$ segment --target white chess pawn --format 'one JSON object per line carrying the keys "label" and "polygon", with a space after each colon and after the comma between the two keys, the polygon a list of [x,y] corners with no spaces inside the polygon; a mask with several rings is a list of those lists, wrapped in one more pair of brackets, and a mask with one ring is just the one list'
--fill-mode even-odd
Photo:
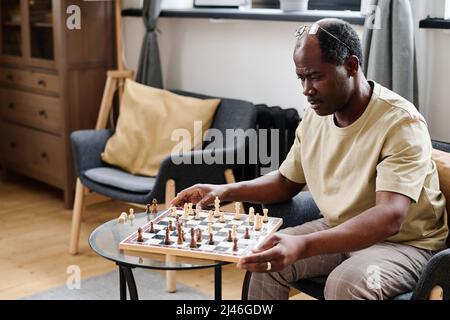
{"label": "white chess pawn", "polygon": [[208,216],[208,222],[213,222],[214,218],[212,209],[211,211],[210,209]]}
{"label": "white chess pawn", "polygon": [[263,218],[263,223],[268,223],[269,219],[268,218],[268,209],[263,209],[263,215],[264,213]]}
{"label": "white chess pawn", "polygon": [[235,204],[235,215],[234,219],[236,220],[240,220],[240,205],[237,201]]}
{"label": "white chess pawn", "polygon": [[200,210],[201,209],[197,208],[195,210],[195,215],[194,219],[196,220],[200,220],[201,219],[200,214]]}
{"label": "white chess pawn", "polygon": [[172,216],[175,217],[177,216],[177,211],[176,207],[173,207],[171,208],[172,212]]}
{"label": "white chess pawn", "polygon": [[252,223],[250,224],[254,223],[255,217],[254,212],[254,208],[252,207],[250,207],[249,212],[249,223]]}
{"label": "white chess pawn", "polygon": [[232,237],[235,238],[236,238],[237,234],[237,225],[233,225],[232,228]]}
{"label": "white chess pawn", "polygon": [[219,222],[224,223],[225,221],[224,212],[220,212],[220,215]]}
{"label": "white chess pawn", "polygon": [[128,218],[131,222],[132,221],[135,219],[134,210],[135,209],[131,208],[129,210],[129,214]]}
{"label": "white chess pawn", "polygon": [[212,225],[211,223],[208,223],[207,230],[208,235],[212,233],[213,232]]}
{"label": "white chess pawn", "polygon": [[261,229],[261,217],[258,212],[255,217],[255,230],[258,231]]}

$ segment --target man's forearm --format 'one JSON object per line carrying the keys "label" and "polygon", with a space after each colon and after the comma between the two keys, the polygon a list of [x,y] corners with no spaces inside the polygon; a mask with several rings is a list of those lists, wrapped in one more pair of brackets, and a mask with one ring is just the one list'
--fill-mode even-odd
{"label": "man's forearm", "polygon": [[306,241],[306,250],[303,255],[298,259],[321,254],[326,254],[357,251],[363,249],[383,241],[387,238],[395,234],[399,231],[401,223],[398,216],[390,212],[391,208],[384,206],[376,206],[367,210],[361,214],[349,220],[342,224],[330,229],[310,234],[304,236],[300,236],[299,241]]}
{"label": "man's forearm", "polygon": [[231,201],[242,201],[254,203],[266,203],[266,204],[286,201],[290,199],[299,192],[305,185],[295,183],[285,178],[277,171],[277,172],[260,177],[253,180],[236,183],[229,185],[224,200]]}

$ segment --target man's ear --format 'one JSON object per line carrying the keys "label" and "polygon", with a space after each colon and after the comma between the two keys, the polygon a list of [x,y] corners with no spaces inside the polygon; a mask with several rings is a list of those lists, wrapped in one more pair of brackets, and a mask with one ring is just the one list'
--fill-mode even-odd
{"label": "man's ear", "polygon": [[345,67],[349,76],[354,76],[358,73],[360,66],[358,57],[354,55],[353,55],[346,59],[345,63]]}

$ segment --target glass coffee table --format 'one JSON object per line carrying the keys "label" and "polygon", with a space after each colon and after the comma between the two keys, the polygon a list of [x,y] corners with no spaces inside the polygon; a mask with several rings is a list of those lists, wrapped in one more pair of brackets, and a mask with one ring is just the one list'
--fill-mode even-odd
{"label": "glass coffee table", "polygon": [[119,243],[137,229],[157,217],[161,212],[157,214],[149,214],[143,213],[135,214],[135,219],[132,224],[128,221],[124,224],[119,224],[117,219],[112,220],[105,223],[96,228],[91,234],[89,238],[89,244],[94,251],[101,256],[116,263],[119,269],[119,280],[120,300],[127,300],[127,286],[131,300],[138,300],[138,293],[132,270],[135,268],[142,268],[160,270],[175,271],[210,268],[214,268],[214,296],[215,300],[222,300],[222,265],[230,264],[227,262],[176,257],[176,261],[169,261],[165,255],[152,254],[119,250]]}

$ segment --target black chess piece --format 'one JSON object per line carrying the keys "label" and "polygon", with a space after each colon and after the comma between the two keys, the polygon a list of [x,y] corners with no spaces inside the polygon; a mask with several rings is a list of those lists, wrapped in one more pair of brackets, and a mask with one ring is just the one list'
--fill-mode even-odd
{"label": "black chess piece", "polygon": [[142,229],[140,226],[138,229],[138,233],[137,242],[144,242],[142,233]]}
{"label": "black chess piece", "polygon": [[250,239],[249,229],[250,228],[246,227],[244,235],[244,239]]}
{"label": "black chess piece", "polygon": [[209,236],[209,240],[208,244],[210,245],[214,245],[213,234],[214,233],[210,233]]}
{"label": "black chess piece", "polygon": [[232,242],[233,240],[232,236],[232,232],[230,229],[228,232],[228,236],[227,240],[228,242]]}
{"label": "black chess piece", "polygon": [[239,239],[235,238],[233,240],[234,245],[233,243],[233,251],[238,251],[238,240]]}
{"label": "black chess piece", "polygon": [[166,231],[164,242],[165,245],[170,245],[171,243],[169,233],[170,232],[168,227],[167,226]]}

